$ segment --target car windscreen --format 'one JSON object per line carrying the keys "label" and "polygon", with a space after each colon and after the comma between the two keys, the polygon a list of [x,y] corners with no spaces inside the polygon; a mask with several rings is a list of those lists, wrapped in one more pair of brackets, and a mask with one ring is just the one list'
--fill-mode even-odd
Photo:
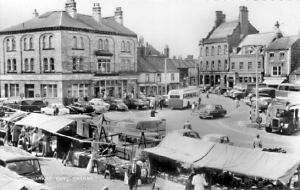
{"label": "car windscreen", "polygon": [[38,160],[30,159],[32,160],[15,161],[7,163],[6,166],[9,169],[16,172],[17,174],[22,175],[26,175],[28,174],[40,172],[40,166]]}

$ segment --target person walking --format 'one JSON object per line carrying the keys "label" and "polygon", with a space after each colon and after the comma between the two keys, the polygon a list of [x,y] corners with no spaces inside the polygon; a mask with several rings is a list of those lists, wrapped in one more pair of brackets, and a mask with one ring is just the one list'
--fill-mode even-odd
{"label": "person walking", "polygon": [[133,160],[132,166],[131,164],[128,168],[127,174],[128,172],[128,180],[129,190],[135,190],[137,189],[137,185],[138,179],[140,179],[141,170],[139,165],[137,164],[137,160],[135,157]]}
{"label": "person walking", "polygon": [[193,102],[191,106],[191,114],[194,114],[195,110],[195,102]]}
{"label": "person walking", "polygon": [[192,183],[193,186],[194,184],[194,190],[205,190],[205,186],[209,185],[208,184],[205,179],[205,174],[203,172],[199,173],[201,172],[197,172],[197,174],[193,176]]}
{"label": "person walking", "polygon": [[198,101],[198,111],[200,109],[201,101],[201,96],[199,96]]}
{"label": "person walking", "polygon": [[253,141],[253,147],[256,148],[262,148],[263,147],[261,139],[259,134],[257,134]]}
{"label": "person walking", "polygon": [[17,147],[18,142],[19,140],[19,136],[21,132],[21,128],[18,126],[14,124],[13,123],[11,128],[12,138],[12,145],[16,147]]}
{"label": "person walking", "polygon": [[162,110],[163,106],[163,101],[164,101],[162,97],[159,102],[160,110]]}
{"label": "person walking", "polygon": [[207,89],[206,94],[206,98],[209,99],[209,91]]}
{"label": "person walking", "polygon": [[190,122],[189,121],[188,119],[184,124],[183,129],[188,129],[192,130],[192,127]]}

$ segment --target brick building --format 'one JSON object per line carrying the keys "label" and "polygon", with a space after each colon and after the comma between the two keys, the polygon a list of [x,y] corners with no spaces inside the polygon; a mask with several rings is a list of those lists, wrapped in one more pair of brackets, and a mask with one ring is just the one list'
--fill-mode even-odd
{"label": "brick building", "polygon": [[79,98],[106,95],[122,96],[126,92],[136,93],[137,86],[137,35],[123,25],[123,13],[120,7],[117,8],[113,17],[102,17],[100,3],[95,3],[91,11],[92,16],[77,13],[76,2],[73,0],[67,0],[64,11],[55,11],[47,12],[39,16],[37,12],[35,11],[31,20],[19,24],[0,31],[0,63],[1,97],[24,97],[28,98],[37,97],[42,97],[50,101],[62,100],[63,97],[74,97]]}
{"label": "brick building", "polygon": [[216,11],[216,16],[215,25],[212,30],[208,33],[207,37],[203,39],[199,42],[199,46],[200,50],[199,55],[199,65],[200,63],[199,72],[200,84],[204,85],[208,85],[215,86],[215,85],[228,86],[228,82],[230,82],[227,77],[228,71],[229,71],[230,55],[233,47],[237,47],[240,42],[243,38],[249,34],[254,34],[258,32],[254,26],[249,22],[248,17],[248,8],[242,5],[239,9],[239,19],[237,20],[226,22],[225,19],[225,14],[222,13],[222,11]]}

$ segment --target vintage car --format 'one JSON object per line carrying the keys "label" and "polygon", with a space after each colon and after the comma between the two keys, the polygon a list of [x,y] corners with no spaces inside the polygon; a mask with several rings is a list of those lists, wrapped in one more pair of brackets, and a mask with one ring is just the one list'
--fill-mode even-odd
{"label": "vintage car", "polygon": [[86,102],[76,102],[71,105],[65,107],[68,108],[70,110],[70,114],[90,114],[94,113],[94,108]]}
{"label": "vintage car", "polygon": [[209,104],[210,105],[206,105],[204,108],[200,109],[199,116],[199,118],[207,118],[224,117],[227,113],[227,111],[221,106],[223,105],[219,105]]}
{"label": "vintage car", "polygon": [[202,138],[202,140],[207,141],[219,143],[224,144],[232,145],[234,144],[230,141],[228,136],[221,134],[206,134],[208,135],[204,135]]}
{"label": "vintage car", "polygon": [[116,156],[112,156],[110,157],[103,157],[98,159],[97,162],[97,172],[100,174],[104,174],[105,178],[106,178],[107,175],[110,179],[115,178],[124,179],[125,173],[128,169],[131,164],[131,162],[127,160],[122,159]]}
{"label": "vintage car", "polygon": [[172,132],[174,135],[175,133],[181,136],[189,137],[197,139],[201,139],[201,138],[198,132],[194,131],[195,130],[185,129],[180,129]]}
{"label": "vintage car", "polygon": [[41,108],[46,107],[46,103],[42,100],[38,99],[24,99],[26,100],[22,100],[18,102],[14,102],[16,103],[13,108],[18,109],[22,111],[33,112],[41,112]]}
{"label": "vintage car", "polygon": [[142,99],[125,99],[124,102],[128,107],[130,109],[147,109],[149,106],[148,102]]}
{"label": "vintage car", "polygon": [[70,112],[71,111],[62,104],[60,103],[53,103],[55,104],[51,104],[46,107],[42,108],[41,109],[41,113],[43,113],[49,115],[54,115],[54,112],[56,108],[58,108],[58,112],[59,110],[58,115],[60,115],[69,114]]}
{"label": "vintage car", "polygon": [[110,105],[109,110],[114,110],[123,111],[127,111],[128,109],[127,105],[120,99],[105,99],[107,100],[103,100]]}

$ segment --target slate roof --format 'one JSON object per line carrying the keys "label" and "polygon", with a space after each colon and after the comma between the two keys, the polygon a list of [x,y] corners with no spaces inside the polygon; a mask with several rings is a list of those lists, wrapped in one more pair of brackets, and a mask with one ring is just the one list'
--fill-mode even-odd
{"label": "slate roof", "polygon": [[220,38],[226,38],[227,36],[232,34],[235,28],[239,25],[239,21],[237,20],[234,21],[226,22],[223,23],[215,29],[209,37],[209,39]]}
{"label": "slate roof", "polygon": [[170,59],[170,60],[174,65],[177,69],[184,68],[194,68],[196,63],[196,60],[188,60],[184,59],[186,60],[178,59]]}
{"label": "slate roof", "polygon": [[270,42],[269,46],[265,49],[269,51],[270,50],[285,50],[290,48],[299,38],[298,36],[286,36],[288,37],[284,37],[277,39],[271,43]]}
{"label": "slate roof", "polygon": [[43,14],[38,17],[33,18],[17,25],[12,26],[1,31],[0,33],[13,32],[20,32],[30,30],[41,30],[45,29],[61,27],[65,28],[79,29],[86,30],[94,32],[99,32],[110,33],[118,35],[123,35],[138,36],[129,29],[115,21],[113,17],[109,17],[103,18],[102,24],[99,24],[94,20],[92,16],[87,15],[79,14],[74,18],[70,16],[67,12],[63,11],[50,11],[52,12],[47,12]]}
{"label": "slate roof", "polygon": [[156,73],[157,71],[152,64],[148,63],[143,57],[139,56],[138,55],[137,66],[137,72],[141,73],[145,72],[152,73]]}
{"label": "slate roof", "polygon": [[259,45],[267,46],[275,39],[276,35],[276,33],[274,32],[267,32],[269,33],[265,33],[251,34],[246,36],[239,45],[239,47],[249,46],[254,45],[254,46]]}

